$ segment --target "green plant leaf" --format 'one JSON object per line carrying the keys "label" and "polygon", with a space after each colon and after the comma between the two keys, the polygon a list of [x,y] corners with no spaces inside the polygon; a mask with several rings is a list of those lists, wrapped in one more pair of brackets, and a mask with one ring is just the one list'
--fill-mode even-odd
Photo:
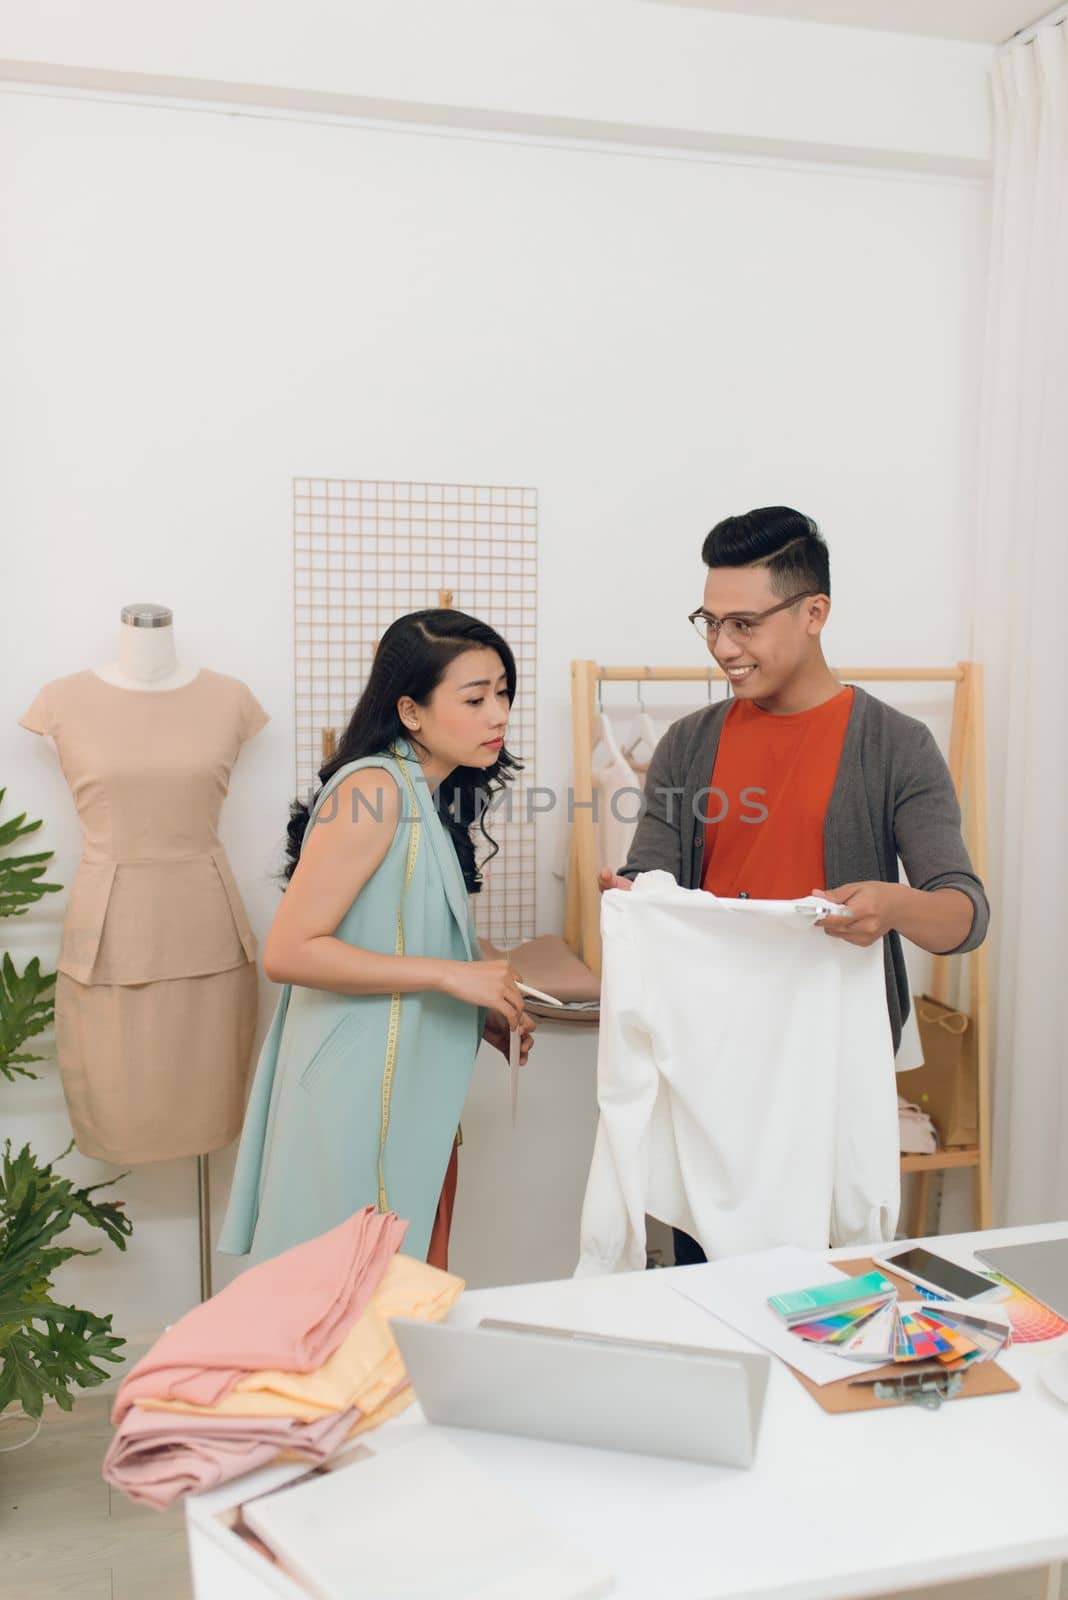
{"label": "green plant leaf", "polygon": [[0,1412],[13,1403],[37,1417],[46,1397],[68,1410],[72,1404],[71,1387],[86,1388],[104,1381],[108,1374],[100,1362],[115,1363],[125,1342],[111,1333],[111,1318],[54,1301],[51,1293],[53,1273],[73,1256],[98,1253],[59,1242],[76,1218],[87,1223],[123,1250],[132,1228],[120,1202],[96,1200],[96,1192],[114,1182],[81,1187],[56,1172],[52,1163],[41,1163],[27,1144],[15,1155],[7,1142],[0,1163]]}
{"label": "green plant leaf", "polygon": [[[38,830],[42,825],[40,818],[32,823],[25,823],[26,813],[22,813],[0,825],[0,848],[7,847],[17,838]],[[0,789],[0,804],[6,794],[6,789]]]}
{"label": "green plant leaf", "polygon": [[45,1058],[21,1052],[21,1047],[30,1039],[46,1031],[54,1022],[54,988],[56,973],[42,973],[39,958],[33,958],[22,973],[17,972],[9,954],[5,953],[0,961],[0,1072],[12,1082],[16,1074],[32,1078],[38,1075],[26,1070],[26,1064]]}
{"label": "green plant leaf", "polygon": [[18,1333],[4,1346],[0,1363],[0,1414],[12,1403],[17,1403],[30,1417],[37,1418],[41,1416],[44,1401],[49,1392],[37,1373],[31,1347],[24,1334]]}
{"label": "green plant leaf", "polygon": [[[95,1197],[108,1183],[79,1187],[55,1170],[54,1162],[41,1162],[26,1144],[15,1155],[8,1140],[0,1160],[0,1412],[16,1404],[32,1417],[40,1417],[46,1398],[68,1411],[73,1403],[72,1389],[96,1386],[109,1376],[105,1364],[120,1362],[124,1341],[111,1333],[112,1318],[58,1302],[52,1296],[52,1279],[58,1268],[74,1257],[99,1253],[64,1242],[63,1237],[75,1222],[85,1223],[123,1251],[132,1226],[120,1202]],[[13,1082],[16,1076],[34,1077],[27,1066],[44,1058],[22,1048],[53,1024],[55,973],[42,973],[39,957],[32,959],[20,973],[7,952],[0,958],[0,1074]],[[0,854],[0,917],[25,915],[30,906],[62,886],[44,881],[51,850],[18,855]],[[0,853],[40,829],[40,821],[27,822],[24,812],[0,825]],[[7,792],[0,787],[0,805]]]}
{"label": "green plant leaf", "polygon": [[[58,893],[62,886],[42,881],[48,863],[53,857],[53,851],[16,856],[0,855],[0,917],[24,915],[29,907],[47,894]],[[6,850],[18,840],[39,830],[42,821],[27,822],[24,812],[0,824],[0,851]],[[6,794],[6,789],[0,789],[0,805]]]}

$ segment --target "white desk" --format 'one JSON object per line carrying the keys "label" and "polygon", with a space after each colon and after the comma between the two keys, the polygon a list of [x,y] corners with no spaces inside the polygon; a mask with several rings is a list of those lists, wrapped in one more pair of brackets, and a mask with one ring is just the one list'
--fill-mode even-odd
{"label": "white desk", "polygon": [[[1023,1385],[1019,1393],[948,1403],[935,1413],[913,1406],[839,1416],[826,1415],[783,1366],[773,1363],[756,1465],[745,1472],[452,1429],[449,1436],[477,1463],[505,1479],[538,1511],[617,1574],[617,1600],[725,1600],[729,1597],[852,1597],[1059,1562],[1068,1556],[1068,1408],[1044,1388],[1036,1373],[1053,1344],[1018,1346],[1000,1359]],[[471,1291],[454,1308],[451,1320],[469,1325],[491,1316],[732,1348],[752,1348],[744,1339],[671,1290],[673,1270]],[[991,1244],[1068,1235],[1068,1224],[939,1237],[931,1247],[966,1264],[978,1239]],[[191,1536],[199,1596],[263,1594],[212,1568],[215,1553]],[[204,1511],[244,1496],[231,1487],[197,1498]],[[415,1407],[389,1427],[426,1426]]]}

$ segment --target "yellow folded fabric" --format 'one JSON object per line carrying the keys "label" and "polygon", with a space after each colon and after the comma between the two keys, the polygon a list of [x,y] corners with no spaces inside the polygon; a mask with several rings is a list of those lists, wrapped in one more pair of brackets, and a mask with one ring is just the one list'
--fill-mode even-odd
{"label": "yellow folded fabric", "polygon": [[398,1316],[440,1322],[464,1289],[464,1280],[401,1254],[395,1255],[362,1317],[333,1354],[314,1372],[263,1370],[245,1375],[231,1392],[210,1407],[175,1400],[140,1397],[138,1403],[142,1409],[219,1416],[286,1416],[310,1421],[355,1406],[363,1415],[354,1431],[365,1431],[411,1402],[404,1366],[388,1325],[388,1318]]}
{"label": "yellow folded fabric", "polygon": [[400,1391],[369,1415],[361,1418],[350,1431],[348,1437],[352,1438],[380,1425],[407,1408],[415,1400],[414,1391],[409,1383],[405,1383]]}

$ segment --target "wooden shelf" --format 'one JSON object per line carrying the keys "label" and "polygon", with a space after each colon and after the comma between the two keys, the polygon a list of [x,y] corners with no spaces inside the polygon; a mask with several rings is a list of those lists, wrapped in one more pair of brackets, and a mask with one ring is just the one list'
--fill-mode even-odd
{"label": "wooden shelf", "polygon": [[941,1150],[929,1155],[915,1154],[903,1154],[900,1161],[901,1171],[905,1173],[920,1172],[929,1172],[954,1168],[974,1167],[979,1165],[980,1153],[978,1147],[958,1147]]}

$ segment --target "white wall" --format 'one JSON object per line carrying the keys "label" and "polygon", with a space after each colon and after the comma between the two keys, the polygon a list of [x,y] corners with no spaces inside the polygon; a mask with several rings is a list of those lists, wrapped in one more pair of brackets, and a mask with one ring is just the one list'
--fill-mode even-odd
{"label": "white wall", "polygon": [[[569,658],[699,663],[702,649],[682,621],[701,593],[700,539],[715,518],[754,504],[787,501],[818,515],[832,544],[836,605],[829,654],[848,665],[953,661],[966,650],[972,433],[988,200],[975,181],[344,126],[326,126],[15,91],[0,96],[0,200],[7,240],[0,276],[0,347],[11,353],[0,390],[8,469],[0,482],[7,658],[0,723],[0,777],[13,807],[43,816],[59,879],[69,885],[79,852],[71,803],[48,749],[14,724],[42,681],[113,657],[120,604],[148,598],[174,607],[182,657],[244,677],[275,719],[240,759],[222,830],[255,926],[262,937],[277,897],[273,882],[292,779],[290,477],[313,474],[537,484],[541,519],[538,782],[567,781]],[[143,1169],[123,1185],[138,1229],[126,1260],[105,1256],[67,1268],[67,1286],[137,1336],[182,1311],[196,1290],[193,1164]],[[40,1084],[0,1089],[3,1133],[50,1153],[68,1138],[59,1086],[51,1071]],[[60,906],[2,930],[17,955],[55,955]],[[539,861],[540,926],[559,927],[559,897],[549,873],[556,834],[546,826]],[[97,1176],[107,1169],[76,1157],[70,1169]]]}
{"label": "white wall", "polygon": [[988,162],[990,146],[989,46],[652,4],[639,0],[303,0],[298,13],[289,0],[185,0],[180,8],[150,0],[5,0],[0,26],[0,76],[229,99],[477,126],[592,134],[631,141],[713,144],[754,149],[788,145],[851,159],[976,167]]}

